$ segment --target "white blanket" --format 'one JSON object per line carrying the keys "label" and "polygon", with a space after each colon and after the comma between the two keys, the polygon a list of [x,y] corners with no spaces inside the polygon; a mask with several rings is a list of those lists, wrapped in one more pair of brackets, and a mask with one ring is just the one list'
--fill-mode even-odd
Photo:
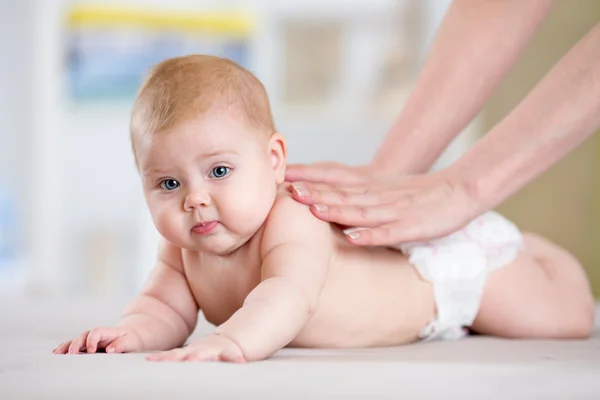
{"label": "white blanket", "polygon": [[[357,350],[312,350],[284,349],[267,361],[242,365],[211,363],[148,363],[142,354],[112,355],[105,354],[66,356],[53,355],[51,351],[58,343],[94,326],[114,324],[123,302],[108,303],[96,301],[11,299],[0,297],[0,399],[85,399],[108,398],[147,399],[274,398],[278,399],[359,398],[481,398],[600,398],[600,328],[592,339],[583,341],[518,341],[476,337],[450,342],[423,343],[400,347]],[[201,334],[211,330],[209,323],[201,322],[195,334]]]}

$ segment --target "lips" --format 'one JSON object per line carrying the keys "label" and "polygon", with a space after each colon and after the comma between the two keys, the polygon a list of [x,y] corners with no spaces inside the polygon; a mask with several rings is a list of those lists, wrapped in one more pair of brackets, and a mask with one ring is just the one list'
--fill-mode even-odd
{"label": "lips", "polygon": [[209,221],[211,222],[206,222],[195,225],[192,229],[192,232],[202,235],[207,235],[213,232],[219,224],[218,221]]}

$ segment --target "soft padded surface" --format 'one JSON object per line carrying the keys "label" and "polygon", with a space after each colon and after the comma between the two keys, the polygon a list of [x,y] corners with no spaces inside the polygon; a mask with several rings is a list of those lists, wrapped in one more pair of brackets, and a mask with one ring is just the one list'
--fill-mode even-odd
{"label": "soft padded surface", "polygon": [[[50,352],[57,344],[88,328],[114,324],[123,302],[59,300],[26,300],[0,297],[0,399],[79,398],[167,399],[250,398],[302,399],[333,398],[465,398],[600,398],[600,329],[596,330],[594,338],[584,341],[516,341],[479,337],[473,337],[459,341],[409,345],[401,347],[342,351],[284,349],[268,361],[238,365],[211,363],[149,363],[142,354],[58,356]],[[210,331],[211,327],[205,321],[199,325],[197,333]]]}

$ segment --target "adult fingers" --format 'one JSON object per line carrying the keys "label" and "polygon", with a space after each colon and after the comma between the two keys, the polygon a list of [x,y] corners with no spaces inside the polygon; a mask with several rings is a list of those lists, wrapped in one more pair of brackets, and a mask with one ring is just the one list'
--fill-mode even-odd
{"label": "adult fingers", "polygon": [[390,197],[383,193],[376,194],[374,193],[365,193],[369,188],[359,186],[339,188],[324,184],[314,184],[294,183],[292,186],[292,197],[303,204],[310,205],[314,204],[337,205],[373,205],[381,203],[384,199]]}
{"label": "adult fingers", "polygon": [[351,243],[362,246],[391,246],[403,243],[425,241],[439,238],[449,234],[463,227],[463,224],[458,219],[448,218],[444,221],[440,221],[440,217],[432,214],[424,215],[421,213],[416,212],[409,217],[403,219],[399,219],[393,222],[370,228],[351,228],[344,231],[346,237]]}
{"label": "adult fingers", "polygon": [[354,167],[350,167],[342,164],[334,163],[319,163],[315,164],[291,165],[286,168],[286,180],[292,182],[296,181],[317,182],[332,184],[354,184],[368,181],[365,176],[366,175],[358,173]]}
{"label": "adult fingers", "polygon": [[[301,180],[308,180],[304,178],[308,178],[315,177],[315,175],[319,176],[323,169],[328,169],[337,166],[337,164],[333,162],[316,162],[318,163],[304,164],[290,164],[286,166],[286,173],[285,177],[287,181],[291,182]],[[314,179],[307,179],[312,181]]]}
{"label": "adult fingers", "polygon": [[370,206],[357,206],[353,205],[349,206],[328,206],[321,204],[317,204],[310,207],[312,214],[322,220],[335,223],[342,225],[349,226],[372,227],[387,224],[397,219],[397,212],[394,204],[390,204]]}
{"label": "adult fingers", "polygon": [[[421,240],[425,238],[419,230],[418,225],[409,224],[404,221],[399,221],[372,228],[351,228],[344,231],[347,239],[353,244],[361,246],[390,246],[402,243]],[[426,238],[431,239],[428,235]]]}

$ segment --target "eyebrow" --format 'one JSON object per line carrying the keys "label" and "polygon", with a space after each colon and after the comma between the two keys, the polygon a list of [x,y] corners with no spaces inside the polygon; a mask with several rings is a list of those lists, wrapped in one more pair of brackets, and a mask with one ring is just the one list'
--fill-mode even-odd
{"label": "eyebrow", "polygon": [[153,168],[142,172],[142,175],[147,178],[155,175],[161,175],[166,173],[167,171],[166,169],[158,168]]}
{"label": "eyebrow", "polygon": [[[212,150],[212,151],[204,153],[199,154],[195,159],[197,161],[203,158],[209,158],[223,155],[227,154],[232,155],[239,155],[239,153],[235,151],[231,150]],[[145,177],[148,177],[156,175],[166,174],[169,170],[165,168],[151,168],[141,174]]]}
{"label": "eyebrow", "polygon": [[208,158],[226,154],[233,155],[239,155],[239,153],[235,151],[231,150],[222,150],[216,149],[218,150],[212,150],[208,152],[199,154],[196,158],[196,160],[202,158]]}

